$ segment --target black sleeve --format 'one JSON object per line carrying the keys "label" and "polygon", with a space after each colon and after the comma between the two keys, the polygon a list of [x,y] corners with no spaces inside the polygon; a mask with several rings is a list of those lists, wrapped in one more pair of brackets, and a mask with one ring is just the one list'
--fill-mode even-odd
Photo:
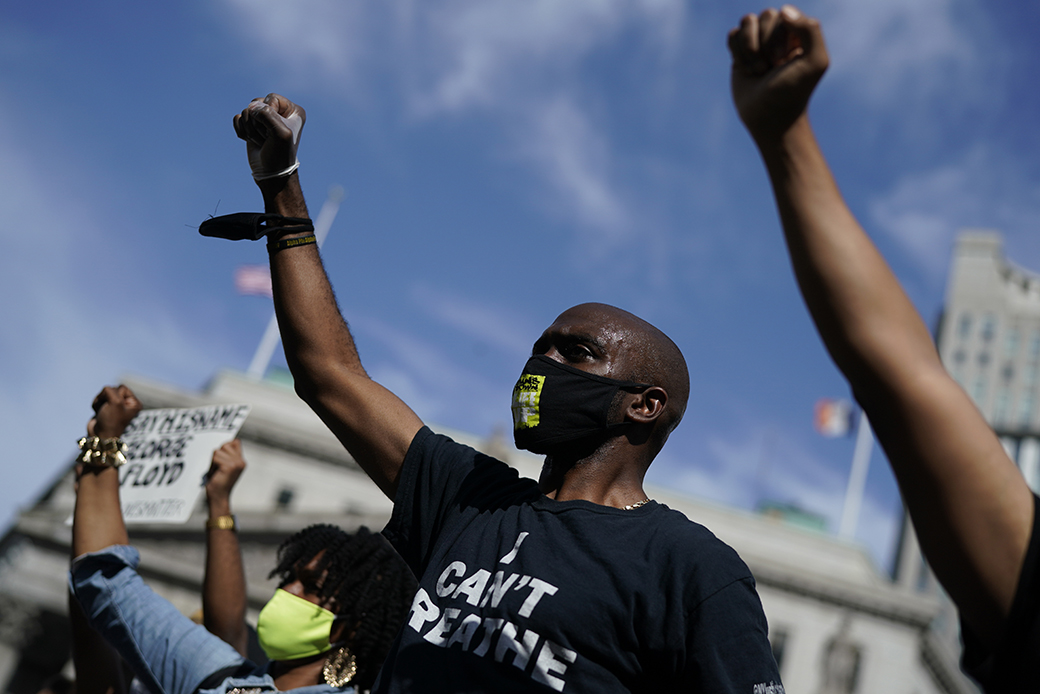
{"label": "black sleeve", "polygon": [[755,691],[764,694],[783,694],[784,690],[768,638],[767,622],[752,578],[748,577],[734,581],[703,601],[687,617],[687,662],[683,679],[676,691],[745,694]]}
{"label": "black sleeve", "polygon": [[402,467],[391,518],[383,532],[417,576],[421,576],[437,540],[453,522],[459,522],[466,509],[487,508],[527,494],[537,493],[535,482],[519,478],[518,473],[504,463],[423,427],[412,441]]}
{"label": "black sleeve", "polygon": [[1035,686],[1036,663],[1040,660],[1040,518],[1037,513],[1040,500],[1034,493],[1034,507],[1033,528],[1012,606],[996,649],[988,651],[962,619],[961,626],[964,648],[962,666],[965,672],[977,681],[985,692],[992,694],[1011,691],[1031,691]]}

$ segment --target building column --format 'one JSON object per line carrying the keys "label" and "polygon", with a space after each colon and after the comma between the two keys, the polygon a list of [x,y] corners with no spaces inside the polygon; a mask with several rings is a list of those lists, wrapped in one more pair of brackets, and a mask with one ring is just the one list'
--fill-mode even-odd
{"label": "building column", "polygon": [[1034,492],[1040,490],[1040,441],[1035,437],[1025,437],[1019,446],[1018,465],[1028,485]]}

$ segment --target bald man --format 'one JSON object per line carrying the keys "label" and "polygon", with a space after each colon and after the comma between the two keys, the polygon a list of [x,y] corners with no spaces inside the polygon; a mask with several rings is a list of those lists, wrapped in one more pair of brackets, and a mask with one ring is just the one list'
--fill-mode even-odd
{"label": "bald man", "polygon": [[701,526],[649,498],[642,487],[646,470],[682,417],[689,393],[689,376],[680,349],[659,330],[624,310],[601,304],[584,304],[567,310],[538,338],[513,393],[514,437],[518,446],[546,456],[539,481],[524,479],[505,464],[430,431],[400,399],[370,379],[363,368],[317,252],[297,174],[295,152],[305,117],[304,110],[281,96],[255,100],[235,120],[236,133],[247,142],[247,152],[270,217],[269,248],[278,324],[297,390],[386,495],[394,500],[393,516],[385,532],[421,580],[411,611],[373,692],[739,692],[743,694],[784,694],[752,575],[734,552]]}

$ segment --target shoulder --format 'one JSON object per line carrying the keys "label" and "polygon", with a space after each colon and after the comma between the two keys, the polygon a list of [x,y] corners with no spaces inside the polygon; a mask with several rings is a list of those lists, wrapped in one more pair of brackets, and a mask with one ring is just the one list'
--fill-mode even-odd
{"label": "shoulder", "polygon": [[405,463],[420,464],[427,462],[432,462],[438,465],[449,465],[455,462],[461,464],[472,464],[476,458],[482,456],[477,450],[470,446],[456,442],[449,436],[432,431],[429,427],[423,426],[414,437],[407,453]]}
{"label": "shoulder", "polygon": [[727,544],[721,540],[709,529],[703,525],[689,519],[686,515],[663,504],[658,503],[654,513],[648,514],[647,521],[657,542],[675,549],[696,549],[699,553],[705,553],[713,559],[728,559],[745,566],[735,551]]}
{"label": "shoulder", "polygon": [[405,463],[415,467],[424,466],[439,468],[441,472],[451,474],[451,470],[464,475],[459,481],[463,493],[472,493],[487,489],[491,486],[507,486],[516,489],[535,488],[537,483],[530,479],[521,477],[518,471],[502,461],[481,452],[470,446],[459,443],[446,435],[433,432],[427,427],[423,427],[413,440]]}
{"label": "shoulder", "polygon": [[683,514],[660,503],[659,508],[646,517],[657,562],[684,583],[684,592],[695,602],[701,602],[734,582],[747,582],[754,587],[754,579],[750,570],[734,549],[714,535],[708,528],[689,519]]}

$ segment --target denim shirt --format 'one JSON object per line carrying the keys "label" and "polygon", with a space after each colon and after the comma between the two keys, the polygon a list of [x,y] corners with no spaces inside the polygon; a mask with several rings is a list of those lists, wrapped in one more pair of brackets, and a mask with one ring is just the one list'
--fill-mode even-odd
{"label": "denim shirt", "polygon": [[[114,545],[98,552],[79,556],[73,563],[70,573],[70,588],[83,609],[91,626],[105,638],[131,666],[144,687],[155,694],[231,694],[257,694],[264,691],[278,691],[266,668],[258,668],[244,658],[230,645],[181,614],[172,604],[152,591],[138,575],[139,553],[132,546]],[[354,687],[336,688],[323,683],[289,690],[295,694],[354,694]],[[250,674],[227,677],[217,687],[199,689],[210,677],[222,671]]]}

